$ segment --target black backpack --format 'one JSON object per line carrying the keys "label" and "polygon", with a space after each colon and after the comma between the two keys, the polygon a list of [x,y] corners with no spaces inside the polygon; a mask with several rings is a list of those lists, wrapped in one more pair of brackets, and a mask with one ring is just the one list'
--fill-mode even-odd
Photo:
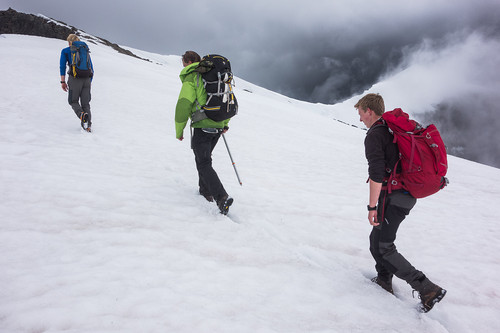
{"label": "black backpack", "polygon": [[217,122],[225,120],[230,118],[237,114],[238,108],[238,104],[235,96],[233,92],[233,76],[229,60],[223,56],[217,55],[206,55],[201,60],[196,70],[202,77],[207,94],[207,102],[202,108],[202,112],[196,112],[204,115],[197,115],[193,121],[201,120],[205,118],[209,118]]}

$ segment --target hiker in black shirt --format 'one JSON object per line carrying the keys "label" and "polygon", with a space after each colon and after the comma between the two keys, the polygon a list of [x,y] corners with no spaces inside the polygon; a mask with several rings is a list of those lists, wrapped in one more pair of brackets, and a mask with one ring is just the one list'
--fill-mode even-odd
{"label": "hiker in black shirt", "polygon": [[433,283],[420,271],[416,269],[398,252],[394,243],[399,226],[416,203],[416,199],[403,189],[393,191],[389,194],[386,189],[387,181],[391,172],[399,159],[399,152],[397,144],[393,142],[394,139],[381,117],[385,110],[383,98],[377,94],[367,94],[354,106],[358,111],[361,120],[369,128],[365,140],[365,154],[368,162],[369,188],[368,220],[373,227],[370,237],[370,251],[376,263],[377,276],[371,280],[389,292],[393,294],[392,281],[393,274],[404,280],[419,292],[422,304],[422,310],[426,312],[432,309],[433,305],[444,297],[446,291]]}

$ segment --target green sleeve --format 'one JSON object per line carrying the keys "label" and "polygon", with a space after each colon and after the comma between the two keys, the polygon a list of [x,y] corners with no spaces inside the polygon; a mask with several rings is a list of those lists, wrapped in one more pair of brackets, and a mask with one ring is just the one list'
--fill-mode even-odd
{"label": "green sleeve", "polygon": [[182,137],[184,129],[191,114],[193,108],[193,104],[196,99],[196,91],[192,82],[187,81],[182,84],[180,95],[176,106],[175,115],[176,138]]}

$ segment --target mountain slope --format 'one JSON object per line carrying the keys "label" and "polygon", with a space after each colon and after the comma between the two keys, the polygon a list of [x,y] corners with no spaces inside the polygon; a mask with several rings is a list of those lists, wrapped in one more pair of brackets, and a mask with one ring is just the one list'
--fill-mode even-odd
{"label": "mountain slope", "polygon": [[[58,83],[58,60],[64,41],[28,36],[0,35],[0,161],[0,217],[1,286],[0,331],[12,332],[450,332],[493,332],[500,323],[496,315],[500,307],[497,275],[500,228],[496,222],[496,204],[500,198],[500,170],[450,156],[450,186],[431,198],[420,200],[400,230],[397,245],[410,261],[437,283],[448,289],[448,296],[430,313],[423,315],[414,311],[418,300],[412,299],[409,286],[398,280],[395,284],[397,299],[373,286],[367,278],[375,273],[368,249],[366,163],[363,150],[364,131],[339,123],[328,116],[329,107],[289,99],[236,78],[240,114],[231,121],[227,139],[244,185],[239,187],[222,140],[214,152],[214,165],[226,188],[236,200],[227,218],[219,214],[216,207],[197,194],[197,176],[189,141],[175,140],[173,115],[179,90],[180,57],[156,55],[134,50],[135,54],[155,61],[147,62],[123,55],[103,45],[90,45],[96,74],[92,89],[93,134],[83,133]],[[335,106],[355,115],[352,105]]]}

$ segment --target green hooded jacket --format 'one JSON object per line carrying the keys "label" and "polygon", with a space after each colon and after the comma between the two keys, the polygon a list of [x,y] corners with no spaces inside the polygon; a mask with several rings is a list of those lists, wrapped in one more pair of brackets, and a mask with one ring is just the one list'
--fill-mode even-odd
{"label": "green hooded jacket", "polygon": [[[190,119],[191,115],[205,105],[207,100],[207,94],[200,74],[195,71],[199,63],[195,62],[185,67],[181,72],[179,76],[182,82],[182,86],[176,106],[175,115],[176,139],[183,137],[183,132],[188,120]],[[191,124],[191,127],[196,128],[222,128],[227,127],[230,119],[218,122],[217,122],[207,118]]]}

